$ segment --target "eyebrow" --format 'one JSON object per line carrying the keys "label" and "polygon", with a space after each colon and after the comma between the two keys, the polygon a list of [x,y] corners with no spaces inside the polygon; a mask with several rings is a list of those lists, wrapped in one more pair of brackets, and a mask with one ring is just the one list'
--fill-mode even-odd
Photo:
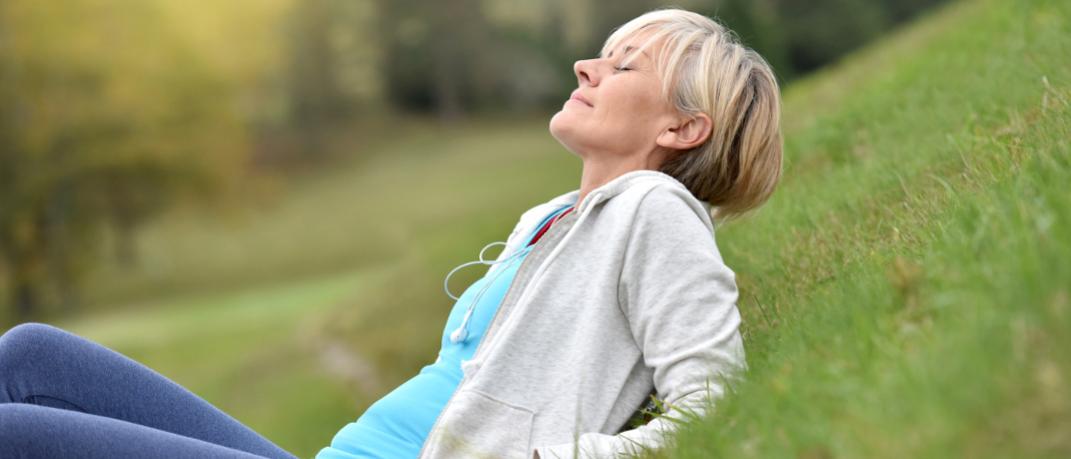
{"label": "eyebrow", "polygon": [[[627,54],[630,50],[636,49],[638,49],[633,46],[629,45],[630,46],[626,46],[623,52]],[[650,59],[650,56],[645,52],[646,51],[640,50],[643,55]],[[612,57],[613,53],[612,49],[607,55],[606,57]]]}

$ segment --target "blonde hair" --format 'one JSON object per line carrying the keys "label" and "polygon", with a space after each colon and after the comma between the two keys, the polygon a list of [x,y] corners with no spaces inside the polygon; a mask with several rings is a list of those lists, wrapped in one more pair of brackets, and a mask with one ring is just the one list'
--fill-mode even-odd
{"label": "blonde hair", "polygon": [[709,139],[694,148],[670,158],[660,167],[660,171],[679,179],[697,198],[712,205],[712,218],[733,219],[762,205],[772,194],[781,176],[783,143],[780,125],[780,95],[778,83],[769,64],[755,51],[742,45],[732,31],[706,16],[674,7],[664,7],[649,11],[615,29],[603,45],[602,56],[617,48],[623,40],[633,37],[640,31],[651,32],[645,41],[624,58],[622,65],[627,65],[642,51],[664,38],[658,53],[656,69],[662,80],[662,96],[684,114],[706,113],[711,119],[713,125]]}

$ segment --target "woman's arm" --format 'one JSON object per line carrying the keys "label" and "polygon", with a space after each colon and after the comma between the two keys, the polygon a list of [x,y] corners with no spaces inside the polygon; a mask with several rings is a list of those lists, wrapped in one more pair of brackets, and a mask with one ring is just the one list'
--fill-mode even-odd
{"label": "woman's arm", "polygon": [[641,202],[625,257],[620,280],[620,305],[647,366],[654,370],[653,379],[658,398],[666,402],[667,412],[643,426],[613,435],[590,433],[580,435],[577,442],[538,448],[533,456],[547,459],[558,457],[574,457],[574,450],[579,450],[581,457],[612,457],[618,454],[658,448],[664,445],[665,436],[677,428],[677,421],[685,419],[688,411],[702,415],[713,400],[723,395],[725,390],[724,379],[738,376],[746,367],[743,344],[738,329],[741,320],[736,305],[738,295],[733,272],[724,264],[709,228],[686,201],[672,190],[656,186]]}

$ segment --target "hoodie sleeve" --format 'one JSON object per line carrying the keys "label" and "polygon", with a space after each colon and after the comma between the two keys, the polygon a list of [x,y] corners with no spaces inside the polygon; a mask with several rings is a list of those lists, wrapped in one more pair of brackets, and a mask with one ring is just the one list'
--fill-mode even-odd
{"label": "hoodie sleeve", "polygon": [[632,334],[643,355],[645,364],[653,370],[653,380],[658,398],[664,402],[665,413],[645,425],[613,435],[592,432],[580,435],[575,442],[536,448],[540,458],[608,458],[664,447],[667,434],[676,430],[677,422],[687,418],[685,411],[704,416],[710,403],[725,393],[724,380],[739,376],[746,367],[743,344],[738,329],[741,319],[735,303],[738,296],[734,272],[725,265],[716,246],[711,230],[678,191],[656,186],[640,203],[623,261],[620,284],[620,305],[629,322]]}

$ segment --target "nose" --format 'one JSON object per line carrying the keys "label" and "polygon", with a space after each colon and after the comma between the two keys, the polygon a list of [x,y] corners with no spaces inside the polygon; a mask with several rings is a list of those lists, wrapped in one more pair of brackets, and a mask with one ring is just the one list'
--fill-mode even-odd
{"label": "nose", "polygon": [[592,59],[587,59],[585,60],[579,60],[574,63],[574,72],[577,76],[578,80],[578,84],[582,85],[586,82],[589,86],[597,86],[598,82],[597,80],[598,76],[592,67]]}

